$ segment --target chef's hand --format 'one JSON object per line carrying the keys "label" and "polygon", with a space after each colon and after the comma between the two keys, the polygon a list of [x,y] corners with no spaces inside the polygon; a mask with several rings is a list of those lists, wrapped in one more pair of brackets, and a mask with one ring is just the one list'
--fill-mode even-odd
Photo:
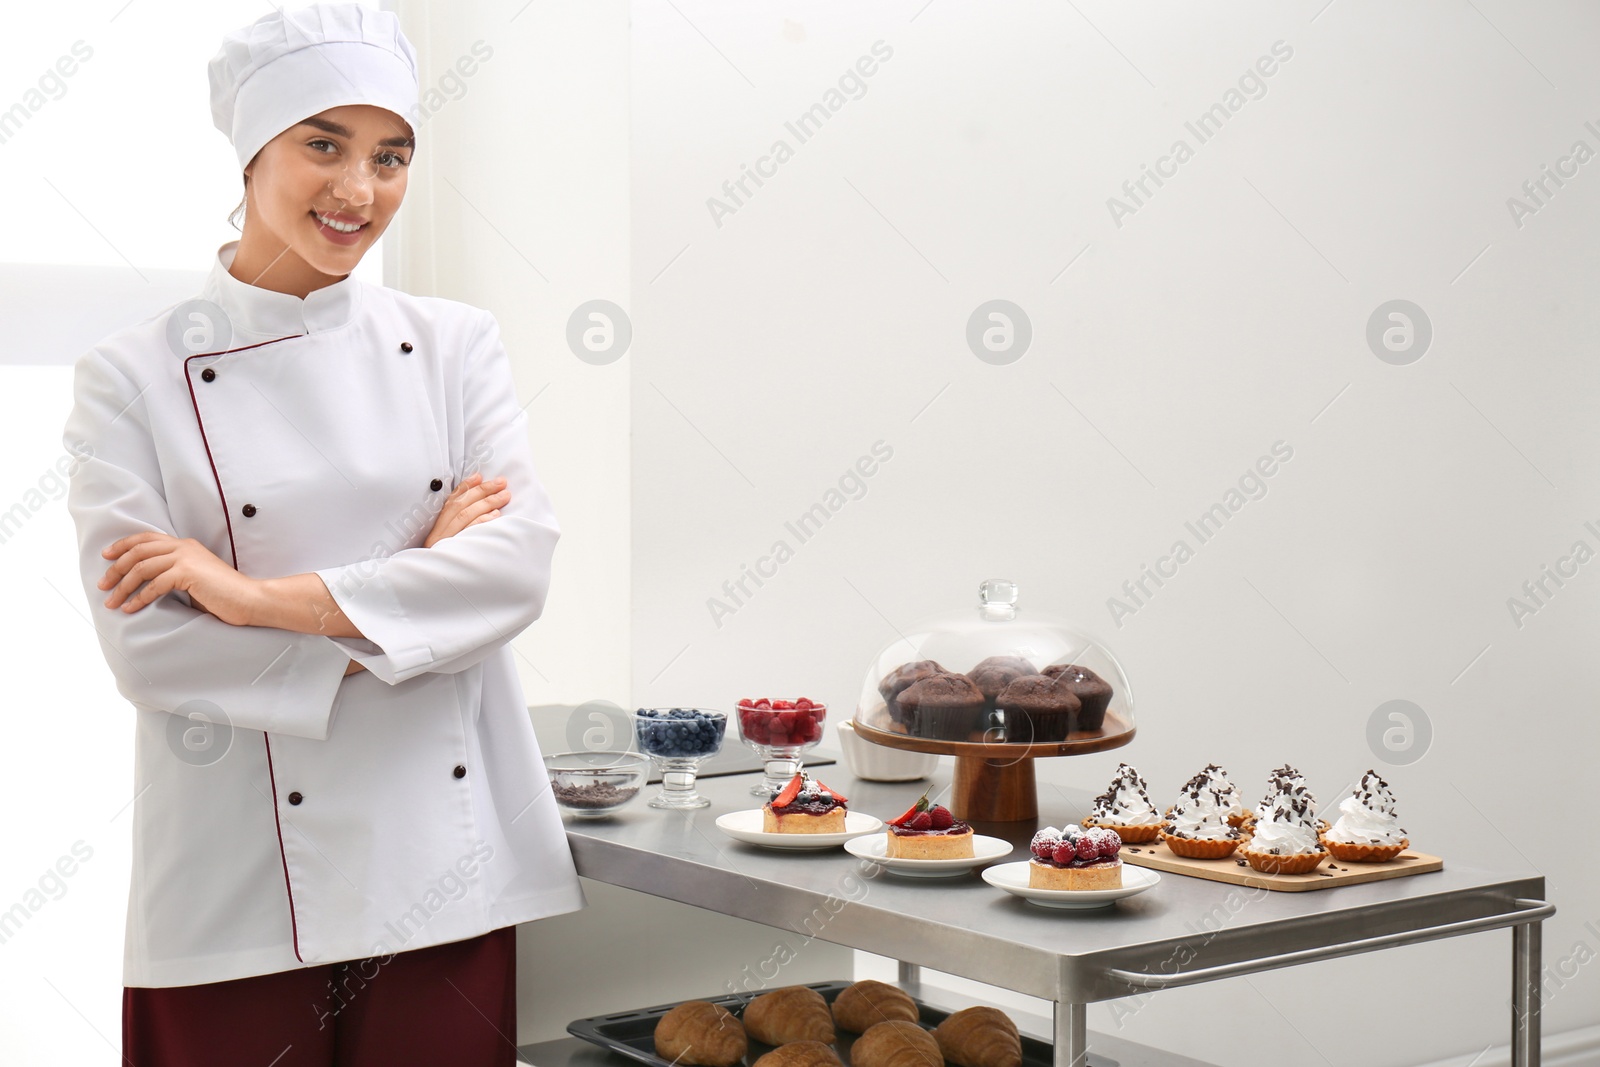
{"label": "chef's hand", "polygon": [[509,502],[510,494],[503,476],[484,481],[480,472],[475,472],[463,479],[447,498],[438,517],[424,542],[424,547],[431,547],[436,543],[459,532],[469,526],[497,517],[500,513],[499,509]]}
{"label": "chef's hand", "polygon": [[194,606],[232,625],[248,625],[249,607],[259,593],[259,581],[239,572],[192,538],[181,538],[155,531],[143,531],[115,541],[101,553],[112,562],[97,587],[110,590],[104,605],[132,614],[168,592],[185,591]]}

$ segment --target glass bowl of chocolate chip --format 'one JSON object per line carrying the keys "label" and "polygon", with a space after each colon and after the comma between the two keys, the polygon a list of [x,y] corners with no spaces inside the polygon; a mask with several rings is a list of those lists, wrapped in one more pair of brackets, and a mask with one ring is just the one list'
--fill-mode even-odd
{"label": "glass bowl of chocolate chip", "polygon": [[576,817],[591,818],[612,815],[630,803],[643,790],[650,766],[649,758],[631,751],[571,751],[544,755],[554,798],[562,809]]}

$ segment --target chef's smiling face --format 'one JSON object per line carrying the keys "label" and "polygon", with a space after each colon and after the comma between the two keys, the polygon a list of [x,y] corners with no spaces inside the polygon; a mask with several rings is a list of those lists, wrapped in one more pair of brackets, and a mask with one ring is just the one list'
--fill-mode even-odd
{"label": "chef's smiling face", "polygon": [[325,110],[280,133],[262,148],[244,172],[248,177],[245,225],[230,273],[250,284],[301,296],[346,277],[388,226],[403,200],[414,143],[411,127],[396,113],[371,105],[348,105]]}

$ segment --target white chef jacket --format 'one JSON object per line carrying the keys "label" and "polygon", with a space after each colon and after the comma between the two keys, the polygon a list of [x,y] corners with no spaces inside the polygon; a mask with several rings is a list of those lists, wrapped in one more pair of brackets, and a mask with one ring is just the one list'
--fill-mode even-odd
{"label": "white chef jacket", "polygon": [[[493,314],[461,302],[406,294],[349,277],[300,298],[243,283],[228,273],[238,241],[221,246],[201,295],[225,312],[232,334],[225,347],[192,356],[168,343],[176,306],[99,342],[75,363],[74,403],[62,440],[81,456],[68,492],[91,617],[119,691],[133,706],[136,760],[132,864],[123,984],[153,988],[226,980],[442,944],[586,906],[508,644],[542,613],[559,529],[533,463],[509,363]],[[365,639],[226,624],[171,593],[131,614],[103,606],[104,547],[142,529],[194,538],[242,573],[261,578],[315,571]],[[449,490],[475,469],[505,477],[512,496],[498,517],[421,548]],[[352,657],[368,669],[343,676]],[[202,318],[174,325],[205,330]]]}

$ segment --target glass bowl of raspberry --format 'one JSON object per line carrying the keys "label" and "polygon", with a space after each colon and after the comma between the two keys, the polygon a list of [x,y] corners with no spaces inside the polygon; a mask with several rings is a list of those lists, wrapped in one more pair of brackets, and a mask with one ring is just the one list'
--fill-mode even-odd
{"label": "glass bowl of raspberry", "polygon": [[797,701],[745,698],[738,701],[737,712],[741,740],[755,750],[764,762],[764,777],[750,789],[753,795],[771,798],[778,794],[801,769],[804,755],[820,741],[827,709],[825,705],[801,696]]}

